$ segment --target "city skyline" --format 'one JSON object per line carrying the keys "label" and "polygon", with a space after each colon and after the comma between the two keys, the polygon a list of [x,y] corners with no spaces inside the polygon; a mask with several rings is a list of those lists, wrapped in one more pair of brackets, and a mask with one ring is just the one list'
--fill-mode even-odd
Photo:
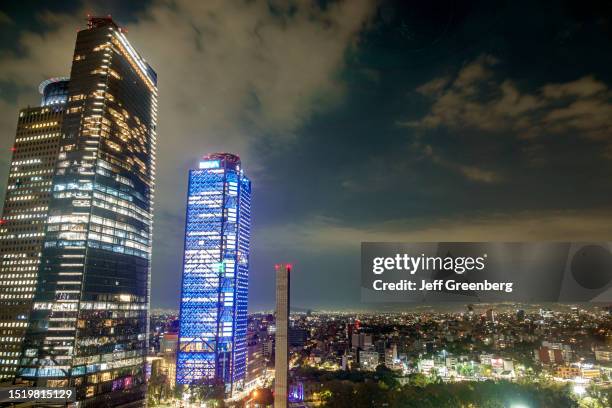
{"label": "city skyline", "polygon": [[[277,320],[272,313],[250,313],[248,320],[250,342],[249,367],[261,367],[262,358],[267,368],[245,400],[248,407],[250,403],[277,404],[277,395],[283,395],[276,385],[283,362],[277,358],[283,347],[278,342],[288,341],[291,366],[289,377],[289,401],[306,406],[342,407],[367,406],[379,407],[434,406],[487,406],[492,405],[537,407],[550,405],[578,407],[580,402],[598,407],[609,406],[612,353],[610,349],[610,308],[584,308],[576,305],[563,308],[533,307],[469,304],[456,312],[420,309],[416,311],[347,313],[337,311],[296,313],[289,316],[288,339],[281,331],[287,304],[284,300],[287,274],[279,274]],[[152,317],[153,338],[159,338],[161,354],[157,358],[166,358],[164,340],[173,329],[177,314],[154,313]],[[151,391],[154,400],[162,401],[169,391],[163,386],[156,385]],[[157,382],[162,384],[166,375],[162,369]],[[270,385],[271,375],[274,371],[275,383]],[[283,271],[282,265],[276,265],[277,271]]]}
{"label": "city skyline", "polygon": [[25,0],[0,7],[0,196],[4,203],[0,223],[0,404],[112,407],[354,408],[463,407],[610,407],[612,399],[612,192],[607,186],[612,165],[612,5],[590,0],[492,3],[480,0],[419,2],[392,0],[147,0],[140,2],[74,0],[44,4]]}
{"label": "city skyline", "polygon": [[[605,187],[611,167],[607,134],[612,118],[608,6],[565,1],[552,11],[545,3],[515,2],[505,4],[437,2],[425,5],[385,1],[332,2],[328,7],[299,5],[293,10],[260,2],[175,2],[172,6],[162,1],[129,4],[109,2],[102,7],[82,1],[43,5],[25,2],[2,5],[3,64],[0,68],[2,148],[0,181],[6,180],[18,109],[39,102],[34,85],[49,77],[66,76],[72,49],[69,40],[88,14],[112,15],[129,31],[130,40],[161,73],[158,182],[152,280],[152,306],[178,308],[184,212],[180,202],[187,196],[184,175],[207,152],[232,151],[249,163],[250,176],[255,182],[253,209],[254,213],[250,306],[253,310],[272,309],[274,296],[272,266],[277,259],[289,259],[300,267],[294,278],[293,304],[305,308],[368,308],[359,302],[359,241],[514,240],[605,240],[611,224],[610,192]],[[209,16],[193,21],[192,15]]]}

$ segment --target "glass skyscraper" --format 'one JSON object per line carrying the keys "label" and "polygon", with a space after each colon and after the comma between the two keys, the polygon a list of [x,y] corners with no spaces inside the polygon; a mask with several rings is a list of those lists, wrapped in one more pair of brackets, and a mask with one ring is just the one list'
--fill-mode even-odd
{"label": "glass skyscraper", "polygon": [[[53,174],[45,233],[30,321],[23,343],[16,380],[38,386],[75,387],[80,406],[140,406],[145,398],[145,360],[148,342],[148,319],[153,200],[154,196],[157,94],[157,75],[130,44],[124,33],[110,17],[91,17],[87,29],[78,31]],[[61,101],[62,88],[58,86],[48,92],[49,100]]]}
{"label": "glass skyscraper", "polygon": [[189,171],[188,199],[186,221],[184,260],[180,312],[179,351],[177,355],[177,384],[189,384],[223,381],[227,395],[244,387],[247,347],[247,323],[251,192],[251,182],[245,175],[238,156],[226,153],[216,153],[206,156],[199,164],[199,168]]}
{"label": "glass skyscraper", "polygon": [[67,78],[53,78],[42,83],[39,89],[43,97],[40,107],[31,107],[20,110],[9,173],[2,217],[0,221],[0,382],[12,381],[18,365],[22,342],[27,327],[36,286],[48,209],[53,174],[57,158],[68,85]]}

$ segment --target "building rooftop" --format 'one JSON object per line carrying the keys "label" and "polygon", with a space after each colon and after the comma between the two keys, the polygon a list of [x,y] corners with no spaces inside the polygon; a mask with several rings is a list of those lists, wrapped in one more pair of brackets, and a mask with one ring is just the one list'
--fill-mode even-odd
{"label": "building rooftop", "polygon": [[110,15],[101,17],[101,16],[88,16],[88,28],[90,29],[103,27],[110,26],[114,28],[119,30],[120,28],[114,21]]}

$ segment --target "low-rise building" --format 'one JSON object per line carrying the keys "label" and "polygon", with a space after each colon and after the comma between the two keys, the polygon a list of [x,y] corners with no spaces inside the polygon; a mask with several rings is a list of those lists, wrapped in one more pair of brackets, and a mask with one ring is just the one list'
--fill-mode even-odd
{"label": "low-rise building", "polygon": [[377,351],[373,350],[359,350],[359,365],[362,370],[371,371],[375,371],[379,363],[379,355]]}

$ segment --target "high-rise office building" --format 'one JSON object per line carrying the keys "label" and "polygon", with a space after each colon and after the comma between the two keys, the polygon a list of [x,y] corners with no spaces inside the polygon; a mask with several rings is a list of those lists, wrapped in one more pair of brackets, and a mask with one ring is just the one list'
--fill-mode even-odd
{"label": "high-rise office building", "polygon": [[182,384],[223,381],[227,395],[244,387],[247,347],[247,322],[251,191],[251,183],[244,173],[238,156],[227,153],[215,153],[207,156],[199,163],[199,168],[190,171],[189,175],[180,312],[179,349],[177,356],[177,383]]}
{"label": "high-rise office building", "polygon": [[168,379],[168,384],[172,390],[176,384],[176,355],[178,348],[178,333],[165,333],[163,336],[160,347],[160,354],[162,358],[161,366]]}
{"label": "high-rise office building", "polygon": [[8,179],[2,217],[0,221],[0,381],[12,381],[17,368],[23,339],[27,326],[36,286],[53,174],[58,153],[62,122],[67,94],[67,78],[54,78],[43,82],[39,88],[43,99],[40,107],[31,107],[20,110]]}
{"label": "high-rise office building", "polygon": [[[145,372],[148,337],[148,316],[153,203],[154,193],[157,98],[156,74],[130,44],[124,33],[110,17],[91,17],[87,28],[78,32],[67,92],[67,97],[53,177],[44,241],[30,321],[23,343],[16,381],[41,386],[75,387],[80,406],[137,406],[145,399]],[[49,98],[54,98],[59,92],[49,92]]]}
{"label": "high-rise office building", "polygon": [[275,373],[274,408],[287,408],[288,400],[288,328],[290,308],[290,274],[292,266],[288,264],[281,264],[275,266],[276,272],[276,323],[275,346]]}

